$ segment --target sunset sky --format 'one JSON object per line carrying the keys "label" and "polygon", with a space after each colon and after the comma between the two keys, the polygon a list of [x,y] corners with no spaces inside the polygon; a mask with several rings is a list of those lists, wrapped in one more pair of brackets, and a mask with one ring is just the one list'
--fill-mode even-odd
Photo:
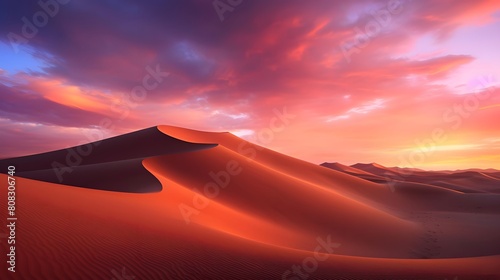
{"label": "sunset sky", "polygon": [[410,166],[431,169],[500,168],[500,90],[495,89],[500,80],[500,0],[461,1],[361,0],[346,1],[326,0],[224,0],[116,1],[42,0],[43,6],[34,1],[2,1],[0,11],[0,158],[43,152],[63,148],[160,124],[212,131],[227,131],[268,148],[317,164],[327,161],[344,163],[375,162],[388,166]]}

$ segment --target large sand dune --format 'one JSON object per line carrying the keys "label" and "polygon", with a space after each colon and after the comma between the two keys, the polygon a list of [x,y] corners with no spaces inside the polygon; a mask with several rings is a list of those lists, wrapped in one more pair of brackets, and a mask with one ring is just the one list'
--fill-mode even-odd
{"label": "large sand dune", "polygon": [[[483,172],[479,170],[439,173],[414,170],[411,175],[400,170],[376,165],[347,167],[340,164],[318,166],[254,145],[228,133],[209,133],[168,126],[159,126],[101,141],[88,153],[79,154],[80,160],[60,178],[53,167],[53,162],[64,163],[75,148],[18,158],[0,160],[0,170],[6,171],[8,165],[15,165],[17,190],[16,273],[1,270],[0,279],[369,279],[500,279],[500,180],[494,176],[496,171]],[[1,199],[2,219],[6,219],[7,199]],[[8,246],[1,238],[2,252],[7,252]],[[7,183],[7,175],[0,174],[0,180]],[[2,188],[2,197],[6,196],[6,188]]]}

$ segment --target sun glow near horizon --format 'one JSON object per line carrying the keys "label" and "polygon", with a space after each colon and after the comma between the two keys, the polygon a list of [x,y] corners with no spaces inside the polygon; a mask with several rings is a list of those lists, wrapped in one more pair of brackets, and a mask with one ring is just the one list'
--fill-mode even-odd
{"label": "sun glow near horizon", "polygon": [[[286,7],[278,3],[252,1],[240,6],[221,21],[211,5],[186,1],[177,7],[172,4],[142,4],[132,8],[124,2],[119,10],[113,3],[67,3],[84,9],[64,9],[27,44],[15,45],[7,36],[1,39],[0,54],[7,58],[0,63],[0,119],[4,128],[0,144],[7,148],[2,155],[17,156],[56,149],[83,142],[85,135],[77,132],[65,133],[66,128],[103,129],[105,135],[116,135],[155,125],[165,124],[210,131],[228,131],[245,139],[254,139],[259,144],[310,162],[336,161],[350,163],[370,161],[392,166],[399,165],[402,158],[417,157],[427,146],[414,143],[433,140],[433,153],[425,156],[425,160],[414,160],[415,167],[429,168],[500,167],[498,159],[499,142],[487,140],[498,138],[498,127],[493,120],[500,119],[499,58],[500,2],[485,0],[452,5],[438,1],[373,1],[321,1],[315,4],[292,0]],[[14,8],[0,29],[22,35],[22,18],[27,10]],[[83,30],[76,19],[91,17],[85,7],[95,5],[108,16]],[[133,10],[142,15],[136,26],[124,28],[122,16],[137,17]],[[281,129],[271,120],[293,115]],[[23,123],[34,123],[39,127],[26,128]],[[245,30],[234,29],[230,26],[245,26]],[[40,140],[33,146],[30,136]],[[100,45],[89,37],[102,39]],[[157,26],[164,26],[160,34]]]}

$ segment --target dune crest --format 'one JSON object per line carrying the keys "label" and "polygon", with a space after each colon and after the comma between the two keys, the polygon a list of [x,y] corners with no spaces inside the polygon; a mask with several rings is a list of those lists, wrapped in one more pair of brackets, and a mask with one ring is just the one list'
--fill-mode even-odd
{"label": "dune crest", "polygon": [[[500,243],[497,238],[500,233],[500,195],[496,192],[499,185],[473,186],[472,181],[495,182],[495,176],[475,171],[448,174],[414,170],[412,175],[376,164],[347,166],[338,163],[319,166],[281,154],[248,142],[229,133],[204,132],[170,126],[159,126],[104,140],[69,173],[62,185],[49,176],[53,161],[64,161],[68,151],[64,150],[0,161],[0,168],[15,164],[19,172],[16,178],[19,201],[18,252],[18,272],[4,276],[5,271],[1,272],[2,279],[117,279],[116,275],[125,272],[135,279],[301,279],[292,267],[297,267],[309,279],[454,279],[499,279]],[[0,207],[6,210],[7,200],[0,200]],[[0,180],[6,181],[7,175],[0,174]],[[1,242],[1,248],[6,250],[6,242]]]}

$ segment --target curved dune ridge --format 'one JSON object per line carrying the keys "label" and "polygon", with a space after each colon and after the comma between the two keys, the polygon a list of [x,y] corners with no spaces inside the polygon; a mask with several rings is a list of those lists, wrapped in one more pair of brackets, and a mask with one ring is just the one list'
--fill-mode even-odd
{"label": "curved dune ridge", "polygon": [[159,181],[142,166],[143,159],[164,154],[182,153],[210,148],[217,145],[212,143],[196,144],[177,139],[160,132],[155,126],[146,129],[82,145],[35,155],[21,157],[5,160],[0,160],[0,170],[6,170],[8,165],[19,166],[17,176],[53,183],[105,190],[143,193],[161,191],[162,187]]}
{"label": "curved dune ridge", "polygon": [[[16,166],[17,225],[16,230],[16,273],[2,269],[0,279],[385,279],[500,279],[500,257],[499,226],[500,204],[499,185],[477,186],[473,180],[495,180],[494,176],[473,171],[444,178],[442,174],[424,173],[418,181],[413,179],[420,174],[415,169],[410,176],[397,169],[373,166],[382,170],[391,170],[398,180],[355,167],[346,167],[340,164],[317,166],[250,143],[229,133],[204,132],[169,126],[159,126],[101,141],[64,175],[61,185],[52,167],[53,162],[65,162],[68,149],[19,158],[0,160],[2,171],[10,165]],[[0,209],[7,209],[7,199],[1,199]],[[7,252],[7,242],[0,242],[2,252]],[[444,181],[451,187],[432,183],[437,181]],[[7,175],[0,174],[0,180],[7,181]],[[1,210],[4,221],[7,213]],[[7,189],[2,188],[2,198]]]}

